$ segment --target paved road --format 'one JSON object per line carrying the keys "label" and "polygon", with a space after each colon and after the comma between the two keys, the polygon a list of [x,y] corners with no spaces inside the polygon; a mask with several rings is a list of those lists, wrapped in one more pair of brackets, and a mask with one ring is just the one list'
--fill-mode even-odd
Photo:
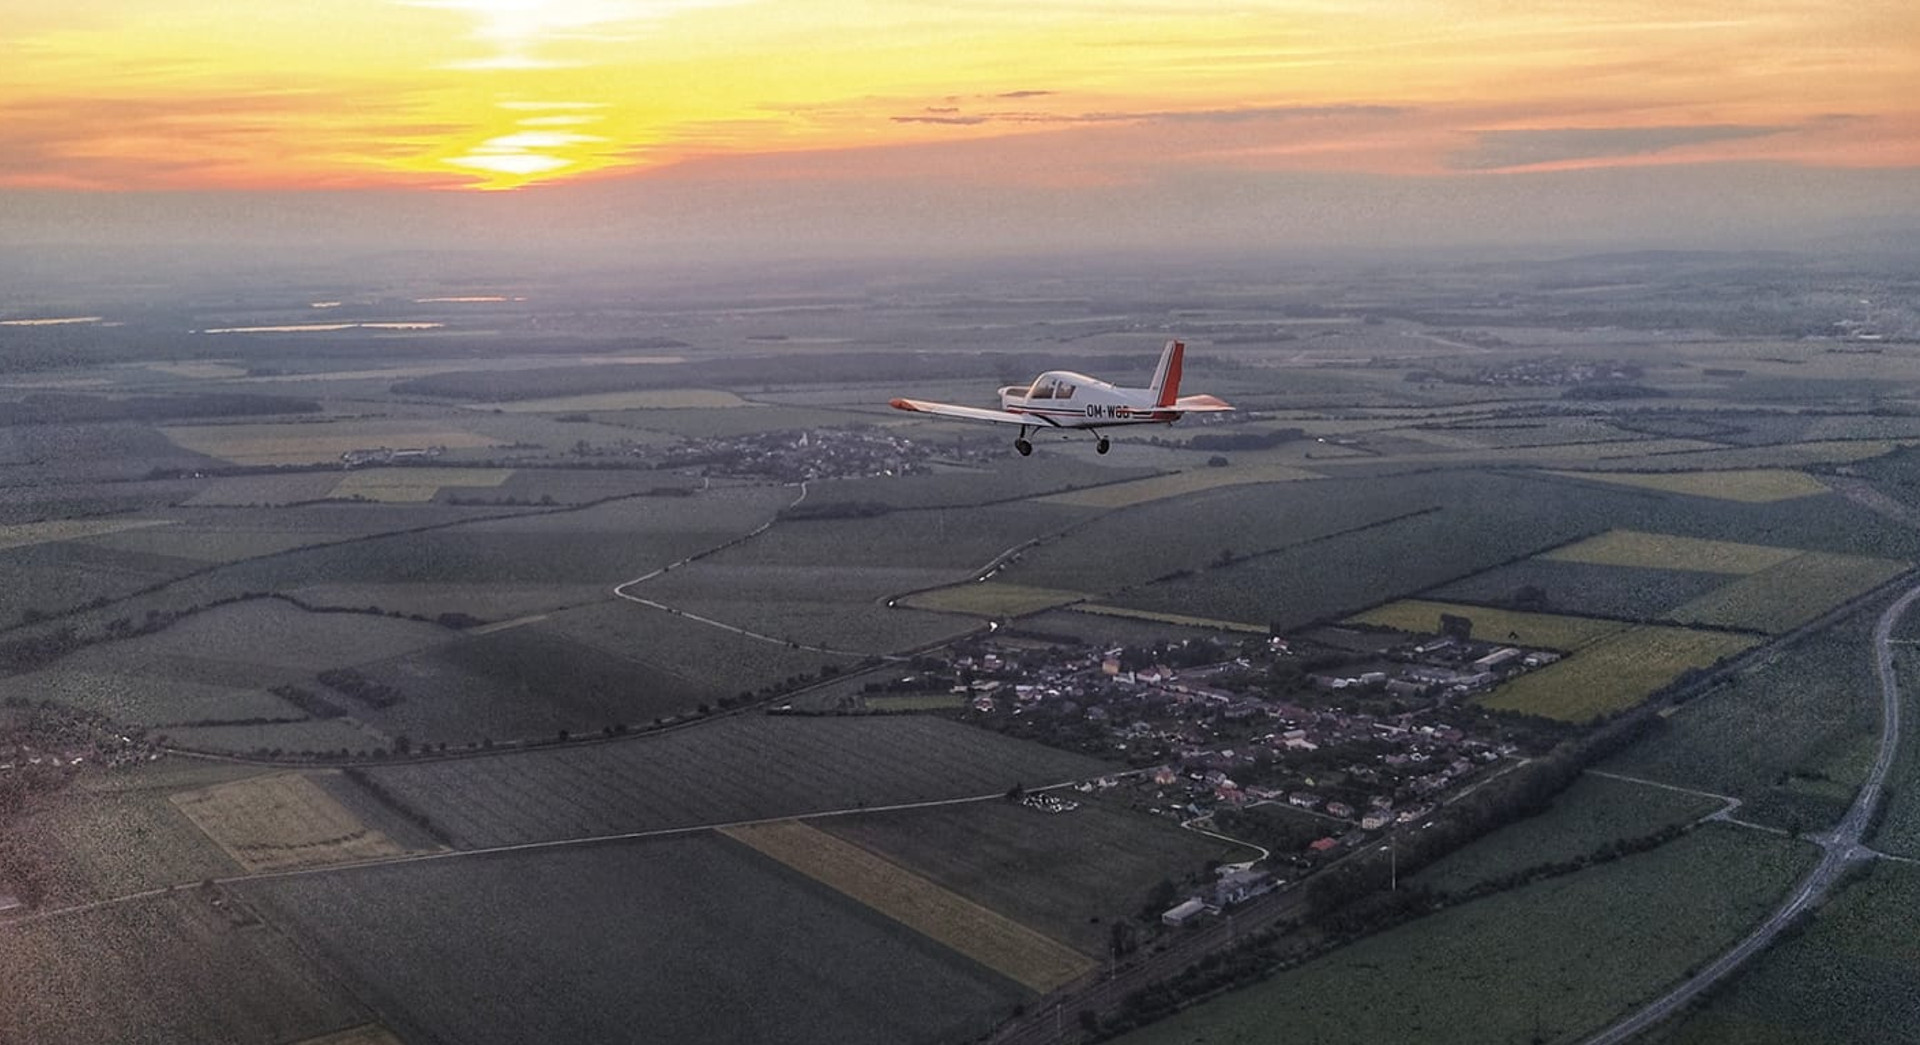
{"label": "paved road", "polygon": [[1678,987],[1640,1011],[1587,1039],[1583,1045],[1617,1045],[1665,1020],[1768,946],[1797,917],[1821,901],[1851,865],[1877,855],[1862,844],[1862,837],[1882,799],[1885,779],[1893,764],[1900,739],[1900,694],[1893,659],[1892,629],[1920,595],[1920,585],[1908,590],[1881,615],[1873,635],[1873,651],[1882,700],[1881,738],[1875,760],[1850,809],[1833,830],[1813,838],[1823,849],[1819,863],[1782,905],[1745,939]]}

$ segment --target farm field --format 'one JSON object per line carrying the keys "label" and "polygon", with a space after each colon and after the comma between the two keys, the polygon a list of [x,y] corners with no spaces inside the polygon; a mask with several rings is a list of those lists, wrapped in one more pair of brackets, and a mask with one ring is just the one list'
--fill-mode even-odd
{"label": "farm field", "polygon": [[407,851],[384,834],[367,826],[311,778],[302,773],[288,772],[257,776],[175,794],[169,799],[198,827],[249,873],[324,865],[400,855]]}
{"label": "farm field", "polygon": [[816,884],[721,838],[707,836],[428,863],[250,883],[244,894],[311,945],[350,983],[380,1001],[382,1020],[404,1041],[458,1041],[476,1045],[517,1045],[530,1041],[623,1041],[643,1026],[647,1039],[701,1045],[763,1040],[824,1045],[927,1045],[972,1037],[1028,996],[1019,987]]}
{"label": "farm field", "polygon": [[330,496],[340,481],[339,475],[332,473],[297,473],[222,477],[213,480],[185,503],[195,507],[274,506],[317,500]]}
{"label": "farm field", "polygon": [[1055,815],[1005,801],[864,814],[811,821],[815,827],[881,854],[959,894],[1074,947],[1088,957],[1105,958],[1110,941],[1110,922],[1135,915],[1162,877],[1179,882],[1202,873],[1207,861],[1245,859],[1248,851],[1140,814],[1075,796],[1080,808]]}
{"label": "farm field", "polygon": [[1590,480],[1687,495],[1755,503],[1769,503],[1801,497],[1829,494],[1828,488],[1806,473],[1781,469],[1752,469],[1729,471],[1667,472],[1557,472],[1549,473],[1568,478]]}
{"label": "farm field", "polygon": [[1480,883],[1538,865],[1571,860],[1590,855],[1611,843],[1647,837],[1670,825],[1690,823],[1721,808],[1725,804],[1713,798],[1588,773],[1555,797],[1549,811],[1509,824],[1428,866],[1411,879],[1413,884],[1447,892],[1461,892]]}
{"label": "farm field", "polygon": [[1600,766],[1606,770],[1743,798],[1742,818],[1781,827],[1796,823],[1811,829],[1838,820],[1863,776],[1878,723],[1878,695],[1870,664],[1871,619],[1863,613],[1781,650],[1659,720],[1658,729]]}
{"label": "farm field", "polygon": [[1269,626],[1248,622],[1228,621],[1091,603],[1082,603],[1072,607],[1071,612],[1107,618],[1123,618],[1136,621],[1170,625],[1201,630],[1211,633],[1224,632],[1269,634]]}
{"label": "farm field", "polygon": [[754,405],[731,392],[714,389],[687,388],[621,391],[512,401],[471,407],[471,409],[499,409],[509,413],[544,413],[646,410],[713,409],[748,407]]}
{"label": "farm field", "polygon": [[48,1045],[90,1045],[105,1041],[135,1041],[166,1045],[198,1045],[209,1041],[292,1042],[365,1022],[368,1014],[307,962],[281,934],[235,923],[244,910],[214,908],[207,893],[194,888],[45,921],[0,927],[0,966],[30,973],[0,978],[0,1040]]}
{"label": "farm field", "polygon": [[345,752],[355,756],[387,747],[393,739],[390,735],[366,725],[339,719],[314,719],[282,723],[200,726],[169,726],[154,730],[155,737],[172,747],[192,751],[249,755],[270,754],[277,751],[286,754]]}
{"label": "farm field", "polygon": [[1506,683],[1477,701],[1484,707],[1522,712],[1582,724],[1633,707],[1690,669],[1707,667],[1760,643],[1755,636],[1638,624],[1579,649],[1575,655]]}
{"label": "farm field", "polygon": [[1055,494],[1042,498],[1046,502],[1093,508],[1120,509],[1160,500],[1179,497],[1227,486],[1305,481],[1322,478],[1320,474],[1306,469],[1287,465],[1256,465],[1250,466],[1196,469],[1089,489]]}
{"label": "farm field", "polygon": [[750,406],[688,407],[672,409],[599,410],[592,413],[595,420],[607,424],[661,432],[689,439],[730,437],[764,432],[818,428],[843,428],[858,424],[893,422],[892,418],[876,411],[867,413],[795,406],[749,405]]}
{"label": "farm field", "polygon": [[[751,692],[802,674],[816,674],[828,665],[845,666],[845,659],[747,637],[649,607],[612,599],[552,614],[539,627],[621,657],[644,661],[654,670],[678,678],[698,680],[716,699]],[[633,590],[644,595],[648,589],[645,585]]]}
{"label": "farm field", "polygon": [[754,821],[889,804],[1002,794],[1015,783],[1036,786],[1097,775],[1112,768],[1105,763],[928,716],[846,718],[735,717],[685,730],[602,745],[441,762],[371,768],[367,772],[385,791],[441,827],[460,847],[483,847],[529,841]]}
{"label": "farm field", "polygon": [[130,530],[172,524],[172,519],[98,519],[94,520],[59,520],[43,522],[13,524],[0,526],[0,550],[46,543],[76,540]]}
{"label": "farm field", "polygon": [[904,476],[831,480],[810,485],[808,504],[882,504],[905,509],[923,509],[985,504],[1043,496],[1071,489],[1096,489],[1106,485],[1145,478],[1156,473],[1152,468],[1131,463],[1098,463],[1050,455],[1022,459],[1012,458],[977,467],[951,467],[934,473]]}
{"label": "farm field", "polygon": [[[1819,440],[1814,441],[1758,446],[1731,447],[1692,453],[1680,452],[1667,453],[1648,460],[1622,462],[1616,466],[1629,469],[1651,467],[1679,470],[1710,470],[1793,469],[1816,465],[1850,464],[1874,458],[1913,445],[1913,440]],[[1616,467],[1615,462],[1595,462],[1594,467]]]}
{"label": "farm field", "polygon": [[295,1043],[293,1045],[405,1045],[385,1028],[375,1024],[366,1024],[361,1026]]}
{"label": "farm field", "polygon": [[499,741],[553,737],[560,730],[586,734],[614,725],[640,725],[659,717],[678,714],[734,693],[717,689],[704,676],[663,667],[646,660],[644,643],[635,641],[631,654],[616,654],[551,629],[545,620],[483,635],[466,635],[388,660],[363,664],[357,669],[371,681],[393,687],[403,698],[388,707],[370,708],[340,696],[336,701],[350,706],[354,716],[390,735],[405,735],[415,742],[447,742],[456,746],[485,739]]}
{"label": "farm field", "polygon": [[1756,573],[1752,573],[1676,608],[1672,613],[1677,620],[1714,626],[1745,628],[1778,634],[1812,621],[1831,609],[1888,581],[1908,569],[1910,564],[1883,559],[1818,552],[1808,552]]}
{"label": "farm field", "polygon": [[[1158,536],[1162,547],[1141,559],[1190,571],[1159,574],[1122,592],[1110,592],[1102,602],[1190,616],[1274,623],[1285,629],[1379,605],[1384,598],[1433,588],[1526,557],[1610,525],[1678,525],[1709,532],[1748,533],[1752,527],[1832,542],[1833,509],[1824,523],[1799,500],[1761,506],[1709,501],[1681,512],[1667,497],[1510,473],[1444,472],[1411,476],[1323,481],[1286,487],[1258,522],[1268,536],[1251,544],[1207,532],[1208,544],[1228,545],[1237,555],[1230,565],[1217,567],[1219,548],[1195,562],[1190,542],[1168,544],[1178,526],[1156,526],[1153,504],[1127,513],[1119,523],[1143,539]],[[1133,543],[1095,524],[1082,535],[1116,550],[1104,571],[1109,585],[1125,581],[1120,567]],[[1023,583],[1073,588],[1073,578],[1024,572],[1040,559],[1032,554],[1008,579]],[[1323,523],[1303,525],[1289,518],[1293,513],[1328,513]],[[1212,517],[1227,515],[1211,499],[1204,510]],[[1382,548],[1410,550],[1383,555]]]}
{"label": "farm field", "polygon": [[1912,1030],[1920,1025],[1920,1001],[1912,987],[1920,978],[1920,954],[1915,951],[1910,919],[1900,916],[1920,909],[1920,868],[1879,860],[1864,876],[1845,883],[1818,910],[1804,930],[1784,936],[1696,1010],[1646,1036],[1649,1045],[1866,1045],[1913,1040]]}
{"label": "farm field", "polygon": [[[316,584],[289,589],[286,593],[310,606],[361,609],[371,605],[386,611],[435,618],[445,612],[460,612],[497,625],[552,610],[605,600],[608,585],[596,583],[550,584],[533,583],[493,584],[477,579],[468,582]],[[484,625],[466,629],[468,635],[473,633]]]}
{"label": "farm field", "polygon": [[937,572],[895,567],[751,567],[702,561],[675,570],[659,579],[627,589],[628,593],[662,603],[674,609],[788,642],[864,653],[884,654],[953,638],[977,627],[974,622],[884,604],[893,593],[952,578],[956,571]]}
{"label": "farm field", "polygon": [[499,487],[515,473],[507,469],[453,468],[376,468],[349,472],[338,481],[330,493],[334,498],[359,499],[398,503],[422,503],[430,501],[445,488],[463,490]]}
{"label": "farm field", "polygon": [[1440,634],[1442,614],[1471,618],[1474,637],[1490,641],[1510,641],[1524,646],[1573,651],[1592,646],[1631,627],[1620,621],[1564,615],[1505,610],[1416,599],[1397,601],[1349,618],[1345,623],[1370,625],[1416,634]]}
{"label": "farm field", "polygon": [[1545,607],[1554,611],[1642,621],[1671,619],[1675,608],[1729,583],[1728,575],[1708,572],[1597,564],[1536,557],[1494,568],[1421,593],[1423,597],[1439,601],[1459,601],[1496,606],[1511,605],[1529,588],[1544,596]]}
{"label": "farm field", "polygon": [[350,450],[387,446],[397,448],[442,446],[450,449],[477,448],[497,445],[495,440],[434,420],[355,420],[327,422],[244,423],[166,426],[160,430],[179,447],[241,465],[311,464],[333,462]]}
{"label": "farm field", "polygon": [[980,905],[862,847],[798,821],[791,820],[721,829],[720,833],[981,964],[1035,992],[1043,994],[1075,979],[1095,967],[1092,959],[1024,925]]}
{"label": "farm field", "polygon": [[60,667],[0,679],[0,700],[51,700],[62,705],[98,712],[117,722],[135,726],[162,727],[192,723],[234,722],[261,719],[291,720],[305,717],[305,713],[264,689],[294,676],[290,673],[262,673],[249,685],[229,686],[171,677],[170,665],[116,659],[96,649],[78,652]]}
{"label": "farm field", "polygon": [[[1107,511],[1075,532],[1073,539],[1049,543],[1024,551],[999,579],[1036,588],[1105,593],[1206,568],[1218,562],[1224,552],[1243,557],[1292,547],[1428,506],[1420,489],[1387,491],[1374,484],[1320,481],[1316,482],[1216,487],[1175,500],[1143,503],[1125,510]],[[1195,616],[1231,616],[1223,613],[1193,610]],[[1207,526],[1193,526],[1195,518],[1206,518]]]}
{"label": "farm field", "polygon": [[968,581],[956,585],[916,593],[900,600],[900,605],[923,610],[988,617],[1024,616],[1085,598],[1082,593],[993,582],[980,583]]}
{"label": "farm field", "polygon": [[[1570,1042],[1649,998],[1741,937],[1813,862],[1811,847],[1716,823],[1655,850],[1453,908],[1352,944],[1331,954],[1117,1039],[1129,1045],[1207,1042],[1211,1045],[1251,1045],[1271,1041],[1273,1027],[1288,1026],[1290,1035],[1324,1045],[1348,1045],[1413,1038],[1438,1045],[1525,1045],[1534,1041]],[[1370,984],[1369,1005],[1351,1005],[1350,993],[1358,983]],[[1499,983],[1500,1003],[1488,1003],[1487,983]]]}
{"label": "farm field", "polygon": [[170,794],[244,778],[259,773],[259,768],[180,759],[167,759],[105,776],[84,775],[28,817],[8,825],[44,861],[46,891],[42,906],[75,904],[238,873],[238,865],[189,821],[169,799]]}
{"label": "farm field", "polygon": [[867,709],[879,712],[903,712],[959,709],[967,706],[968,700],[965,696],[956,694],[928,694],[924,695],[866,696],[860,699]]}
{"label": "farm field", "polygon": [[1544,557],[1549,559],[1605,565],[1700,571],[1744,575],[1754,574],[1782,564],[1803,553],[1796,549],[1624,530],[1610,530],[1595,537],[1547,552]]}

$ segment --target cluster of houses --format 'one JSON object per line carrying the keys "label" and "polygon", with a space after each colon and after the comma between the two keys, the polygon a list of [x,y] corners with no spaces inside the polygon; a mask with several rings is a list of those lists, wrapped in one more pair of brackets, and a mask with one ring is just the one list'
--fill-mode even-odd
{"label": "cluster of houses", "polygon": [[[822,428],[689,439],[660,452],[642,448],[661,468],[698,468],[708,475],[760,479],[788,483],[833,478],[912,475],[930,471],[935,454],[929,446],[876,427],[864,426],[849,428]],[[947,447],[938,456],[951,459],[955,454]]]}
{"label": "cluster of houses", "polygon": [[1218,649],[1221,660],[1177,669],[1160,663],[1141,664],[1141,650],[1116,649],[1070,652],[1011,648],[976,649],[954,659],[952,682],[969,697],[967,715],[985,725],[1134,764],[1134,798],[1151,812],[1188,820],[1227,810],[1274,806],[1326,823],[1318,852],[1341,846],[1348,835],[1422,822],[1451,791],[1517,752],[1452,698],[1553,653],[1449,639],[1424,643],[1422,658],[1365,670],[1307,674],[1297,689],[1279,698],[1261,684],[1272,661],[1294,655],[1283,639],[1271,642],[1266,661],[1241,650]]}
{"label": "cluster of houses", "polygon": [[132,736],[100,716],[67,708],[49,706],[0,708],[0,773],[41,773],[90,765],[120,768],[159,759],[159,749],[143,738]]}

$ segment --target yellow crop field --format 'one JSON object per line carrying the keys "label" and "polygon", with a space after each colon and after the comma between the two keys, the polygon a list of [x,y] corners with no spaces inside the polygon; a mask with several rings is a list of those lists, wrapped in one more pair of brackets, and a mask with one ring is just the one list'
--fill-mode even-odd
{"label": "yellow crop field", "polygon": [[1440,633],[1440,615],[1447,614],[1469,618],[1473,623],[1472,636],[1477,639],[1496,642],[1507,641],[1528,646],[1571,651],[1587,648],[1632,626],[1624,622],[1557,614],[1534,613],[1415,599],[1394,602],[1347,619],[1349,623],[1367,624],[1415,633]]}
{"label": "yellow crop field", "polygon": [[586,394],[525,400],[479,406],[475,409],[499,409],[509,413],[608,411],[639,409],[703,409],[749,407],[754,405],[731,392],[711,389],[656,389]]}
{"label": "yellow crop field", "polygon": [[1547,553],[1541,558],[1592,564],[1739,574],[1751,574],[1776,566],[1804,553],[1798,549],[1720,541],[1626,530],[1611,530],[1583,541]]}
{"label": "yellow crop field", "polygon": [[1870,557],[1808,552],[1719,588],[1678,607],[1672,615],[1675,620],[1780,633],[1811,621],[1834,607],[1889,580],[1909,568],[1907,563]]}
{"label": "yellow crop field", "polygon": [[168,426],[160,430],[181,448],[240,464],[253,465],[325,463],[337,461],[346,451],[381,447],[418,448],[437,446],[452,448],[474,448],[498,445],[500,441],[431,421],[387,420],[356,420],[336,422],[268,423]]}
{"label": "yellow crop field", "polygon": [[862,847],[794,820],[724,829],[720,832],[838,891],[884,915],[1042,994],[1090,972],[1096,964],[1072,948],[961,896]]}
{"label": "yellow crop field", "polygon": [[385,1027],[375,1024],[367,1024],[313,1038],[305,1039],[293,1045],[403,1045],[402,1041]]}
{"label": "yellow crop field", "polygon": [[1749,469],[1745,470],[1653,473],[1548,471],[1552,475],[1746,503],[1769,503],[1830,492],[1825,486],[1805,473],[1783,469]]}
{"label": "yellow crop field", "polygon": [[293,771],[248,778],[172,795],[169,800],[248,872],[324,865],[400,855],[408,851],[384,834],[369,827],[307,775]]}
{"label": "yellow crop field", "polygon": [[1039,497],[1039,502],[1098,508],[1120,508],[1227,486],[1322,479],[1318,473],[1290,465],[1276,464],[1239,467],[1205,468]]}
{"label": "yellow crop field", "polygon": [[899,604],[917,609],[991,617],[1021,616],[1086,598],[1083,593],[992,582],[969,582],[915,594],[901,599]]}
{"label": "yellow crop field", "polygon": [[1481,699],[1483,706],[1581,724],[1634,706],[1690,668],[1708,667],[1720,658],[1739,653],[1762,641],[1753,636],[1673,627],[1635,626],[1603,639],[1546,668],[1522,676]]}
{"label": "yellow crop field", "polygon": [[1080,604],[1071,608],[1076,612],[1149,621],[1222,631],[1268,634],[1271,626],[1251,623],[1158,612],[1098,604]]}
{"label": "yellow crop field", "polygon": [[333,486],[330,496],[337,498],[354,498],[397,503],[420,503],[431,501],[442,487],[479,488],[500,486],[514,473],[508,469],[447,468],[382,468],[348,473]]}
{"label": "yellow crop field", "polygon": [[63,520],[5,525],[0,525],[0,549],[87,538],[149,527],[170,525],[174,520],[134,519],[96,519],[92,520]]}

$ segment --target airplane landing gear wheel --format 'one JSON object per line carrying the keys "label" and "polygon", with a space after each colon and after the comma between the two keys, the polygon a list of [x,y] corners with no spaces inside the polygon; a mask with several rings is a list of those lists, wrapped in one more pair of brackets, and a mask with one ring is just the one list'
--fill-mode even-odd
{"label": "airplane landing gear wheel", "polygon": [[1096,452],[1103,455],[1109,452],[1110,448],[1110,444],[1109,440],[1105,438],[1100,438],[1096,445]]}
{"label": "airplane landing gear wheel", "polygon": [[1033,448],[1031,443],[1026,438],[1020,438],[1015,441],[1015,448],[1023,457],[1031,455]]}

